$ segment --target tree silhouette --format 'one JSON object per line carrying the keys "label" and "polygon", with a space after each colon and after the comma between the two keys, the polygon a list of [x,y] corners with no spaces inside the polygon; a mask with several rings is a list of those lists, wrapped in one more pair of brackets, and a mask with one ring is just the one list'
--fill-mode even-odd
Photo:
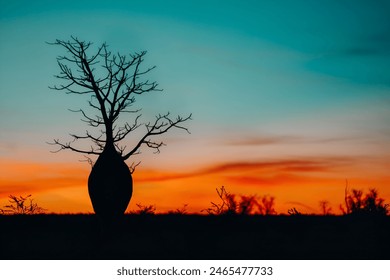
{"label": "tree silhouette", "polygon": [[220,203],[211,202],[212,206],[206,209],[205,209],[201,211],[206,211],[209,215],[213,215],[232,214],[236,214],[237,208],[237,203],[235,200],[235,195],[229,193],[224,186],[215,189],[220,199]]}
{"label": "tree silhouette", "polygon": [[[66,51],[66,55],[57,57],[57,62],[60,69],[60,74],[54,77],[65,82],[50,88],[70,94],[83,95],[89,96],[88,103],[90,110],[83,109],[73,110],[82,114],[82,120],[89,126],[93,128],[94,132],[87,130],[84,135],[71,134],[73,140],[69,142],[63,142],[56,138],[51,144],[59,147],[56,151],[67,150],[87,155],[97,155],[98,159],[93,166],[88,182],[89,192],[94,210],[98,214],[105,216],[115,216],[123,214],[126,209],[132,195],[132,179],[130,170],[124,161],[128,159],[133,155],[138,154],[143,146],[153,149],[155,153],[159,153],[163,142],[155,140],[156,136],[162,135],[174,127],[189,132],[182,124],[191,118],[191,114],[186,117],[179,116],[172,118],[169,113],[156,115],[154,122],[141,123],[140,109],[133,108],[136,101],[135,96],[150,92],[159,91],[157,82],[151,82],[145,77],[155,66],[142,71],[141,66],[147,51],[127,55],[114,54],[109,51],[106,43],[101,44],[91,55],[91,42],[82,41],[75,37],[68,41],[58,40],[50,44],[63,47]],[[134,146],[129,149],[121,144],[129,134],[143,129],[141,136]],[[125,114],[133,115],[132,122],[118,120]],[[77,144],[87,139],[88,143],[87,149],[85,144],[77,146]]]}
{"label": "tree silhouette", "polygon": [[384,199],[380,198],[379,199],[378,193],[376,189],[370,189],[368,194],[365,196],[364,203],[364,209],[367,213],[383,215],[387,215],[388,212],[389,214],[389,204],[384,204]]}
{"label": "tree silhouette", "polygon": [[273,215],[277,214],[274,208],[275,204],[275,198],[271,196],[264,195],[259,202],[256,195],[236,195],[228,192],[224,186],[216,189],[217,194],[220,199],[220,203],[211,202],[211,207],[201,210],[206,212],[210,215],[249,215],[253,214],[266,215]]}
{"label": "tree silhouette", "polygon": [[329,206],[329,201],[325,200],[321,200],[319,203],[321,209],[322,215],[331,215],[332,213],[332,207]]}
{"label": "tree silhouette", "polygon": [[261,215],[276,215],[277,213],[274,207],[275,207],[275,197],[266,195],[261,199],[261,203],[259,203],[259,210]]}
{"label": "tree silhouette", "polygon": [[3,207],[6,209],[0,209],[0,212],[6,214],[19,214],[23,215],[42,214],[47,210],[41,207],[31,198],[31,194],[24,197],[22,196],[9,195],[9,200],[10,204]]}
{"label": "tree silhouette", "polygon": [[376,189],[369,189],[369,192],[363,197],[363,191],[354,189],[352,189],[350,193],[346,187],[345,194],[345,202],[346,210],[342,207],[340,207],[344,214],[362,214],[383,215],[387,215],[389,211],[389,204],[384,204],[384,199],[380,198]]}
{"label": "tree silhouette", "polygon": [[255,195],[242,195],[238,204],[238,208],[237,210],[238,214],[242,215],[246,215],[253,214],[255,211],[255,207],[258,206],[258,203]]}

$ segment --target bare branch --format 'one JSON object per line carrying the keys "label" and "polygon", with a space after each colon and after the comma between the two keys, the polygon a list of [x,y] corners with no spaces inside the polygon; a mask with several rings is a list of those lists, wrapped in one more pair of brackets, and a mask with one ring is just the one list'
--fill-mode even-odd
{"label": "bare branch", "polygon": [[123,127],[122,127],[118,129],[114,137],[114,142],[118,142],[122,140],[131,132],[135,131],[137,128],[141,126],[142,125],[138,123],[138,121],[141,116],[142,115],[138,115],[135,120],[133,125],[130,126],[127,122]]}
{"label": "bare branch", "polygon": [[148,139],[148,137],[159,135],[165,133],[169,130],[174,127],[185,130],[189,133],[188,129],[179,125],[179,124],[191,119],[192,114],[185,118],[178,116],[175,121],[171,120],[169,117],[169,113],[163,115],[158,115],[153,125],[149,124],[151,123],[145,125],[147,132],[141,139],[138,143],[130,152],[123,156],[124,160],[128,159],[132,155],[138,151],[141,145],[146,144],[147,146],[156,150],[155,152],[159,154],[159,148],[164,144],[163,142],[157,143],[159,142],[154,142]]}
{"label": "bare branch", "polygon": [[94,162],[90,157],[86,156],[84,156],[85,159],[84,160],[80,160],[80,162],[87,162],[92,168],[94,166]]}
{"label": "bare branch", "polygon": [[[64,83],[50,87],[55,90],[62,91],[67,94],[73,94],[91,96],[87,103],[94,113],[80,109],[70,111],[81,113],[83,121],[93,128],[100,128],[101,135],[96,136],[86,131],[85,135],[71,134],[73,141],[69,142],[62,142],[57,139],[49,144],[59,146],[57,151],[68,150],[84,154],[99,155],[106,145],[113,145],[125,161],[132,155],[139,154],[142,145],[152,148],[157,154],[160,150],[160,146],[166,145],[161,141],[157,141],[152,138],[167,132],[172,128],[177,128],[190,132],[182,123],[191,119],[191,115],[185,118],[179,116],[172,120],[168,114],[156,116],[155,122],[149,123],[141,123],[139,109],[133,107],[136,101],[135,96],[154,91],[161,91],[157,83],[143,78],[156,67],[154,66],[142,69],[141,65],[147,52],[143,51],[128,55],[114,54],[109,51],[106,42],[96,48],[92,55],[92,43],[80,40],[76,37],[72,36],[70,40],[57,40],[49,45],[59,46],[65,49],[66,54],[57,57],[57,62],[60,72],[55,77]],[[132,149],[126,152],[126,145],[119,145],[131,133],[141,127],[146,128],[146,133]],[[75,141],[91,140],[93,146],[89,149],[80,149],[74,146]],[[126,122],[118,118],[126,113],[135,115],[133,122]]]}
{"label": "bare branch", "polygon": [[91,149],[87,151],[85,150],[78,149],[71,146],[71,143],[73,142],[61,143],[58,139],[54,139],[53,142],[47,142],[47,144],[51,145],[55,145],[59,146],[59,149],[51,152],[56,153],[62,150],[66,150],[68,149],[72,151],[85,154],[99,155],[102,153],[100,152],[99,152],[91,146]]}
{"label": "bare branch", "polygon": [[134,163],[134,162],[131,164],[129,168],[132,175],[135,171],[136,167],[138,167],[141,163],[141,161],[137,162],[139,163]]}

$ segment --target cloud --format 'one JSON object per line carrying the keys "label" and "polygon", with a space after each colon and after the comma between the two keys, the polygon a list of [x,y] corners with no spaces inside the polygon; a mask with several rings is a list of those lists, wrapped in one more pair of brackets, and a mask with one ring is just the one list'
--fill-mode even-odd
{"label": "cloud", "polygon": [[256,135],[245,135],[239,138],[230,137],[226,137],[229,138],[222,143],[226,145],[237,146],[262,146],[266,145],[287,144],[320,144],[338,142],[352,140],[357,138],[345,137],[339,137],[319,138],[291,135],[283,135],[279,136],[273,135],[266,136]]}
{"label": "cloud", "polygon": [[[253,181],[259,183],[263,180],[258,175],[275,176],[287,175],[291,177],[299,175],[303,173],[326,172],[330,172],[338,167],[352,164],[352,159],[340,157],[338,158],[328,158],[293,160],[258,161],[246,162],[241,161],[228,163],[219,163],[196,170],[188,172],[159,172],[152,170],[141,171],[137,180],[139,182],[147,182],[164,181],[184,179],[205,176],[222,175],[231,178],[240,178],[240,180]],[[256,174],[255,177],[248,176],[248,171],[251,174]],[[267,180],[269,182],[269,176]]]}
{"label": "cloud", "polygon": [[289,143],[301,140],[301,138],[292,136],[244,136],[244,137],[237,139],[230,139],[225,141],[225,145],[241,146],[245,145],[250,146],[259,146],[276,144],[285,143]]}
{"label": "cloud", "polygon": [[331,168],[335,166],[335,164],[345,163],[346,159],[340,158],[335,158],[331,159],[307,160],[288,160],[266,161],[244,162],[236,162],[224,164],[220,164],[206,168],[198,173],[202,175],[225,172],[231,172],[255,170],[260,171],[272,170],[287,171],[326,171]]}
{"label": "cloud", "polygon": [[242,175],[230,176],[226,176],[230,183],[238,185],[264,186],[274,186],[283,185],[287,182],[290,184],[295,183],[299,183],[308,179],[306,177],[294,175],[282,174],[277,175],[273,174],[270,176],[266,174],[256,174],[252,176]]}
{"label": "cloud", "polygon": [[86,185],[89,172],[85,164],[84,166],[71,164],[25,162],[0,159],[0,169],[2,173],[2,177],[0,179],[0,195],[8,195],[10,194],[39,192],[61,188],[66,188],[83,185]]}

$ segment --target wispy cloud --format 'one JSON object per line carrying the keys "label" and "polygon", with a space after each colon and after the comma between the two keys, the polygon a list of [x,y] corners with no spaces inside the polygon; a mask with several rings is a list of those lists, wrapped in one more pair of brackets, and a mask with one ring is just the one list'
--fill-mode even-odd
{"label": "wispy cloud", "polygon": [[256,136],[252,135],[254,136],[245,136],[241,138],[237,139],[229,139],[224,142],[226,145],[241,146],[245,145],[252,146],[259,146],[277,144],[294,142],[302,140],[301,138],[293,136]]}
{"label": "wispy cloud", "polygon": [[[152,170],[141,171],[140,177],[136,180],[140,182],[144,182],[163,181],[185,179],[195,177],[215,175],[221,174],[227,176],[238,176],[250,172],[253,174],[290,174],[290,175],[302,173],[323,172],[329,172],[340,166],[352,164],[352,160],[348,158],[339,157],[341,158],[332,158],[292,160],[259,161],[245,162],[218,163],[207,167],[192,171],[183,173],[179,172],[159,172]],[[244,175],[242,178],[244,181],[246,177],[249,182],[249,177]]]}
{"label": "wispy cloud", "polygon": [[269,145],[292,144],[322,144],[327,143],[342,142],[352,140],[356,140],[356,138],[346,137],[313,137],[294,135],[258,135],[250,134],[246,135],[244,134],[239,138],[232,136],[222,142],[226,145],[237,146],[262,146]]}
{"label": "wispy cloud", "polygon": [[33,193],[62,188],[72,187],[86,184],[88,176],[88,168],[85,166],[68,164],[27,162],[9,161],[0,160],[0,167],[3,173],[0,179],[0,195],[5,195],[21,193]]}

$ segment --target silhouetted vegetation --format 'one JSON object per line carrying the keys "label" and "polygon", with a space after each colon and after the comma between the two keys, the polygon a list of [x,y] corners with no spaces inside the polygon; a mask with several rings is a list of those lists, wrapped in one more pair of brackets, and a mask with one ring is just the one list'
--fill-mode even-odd
{"label": "silhouetted vegetation", "polygon": [[[277,215],[275,208],[275,199],[273,196],[265,195],[259,199],[257,195],[238,195],[228,192],[224,186],[216,189],[217,194],[220,200],[220,203],[212,202],[210,207],[201,211],[211,215]],[[377,189],[369,189],[368,193],[364,194],[362,190],[352,189],[350,192],[346,187],[345,192],[345,206],[340,205],[340,209],[343,215],[355,214],[388,215],[390,212],[390,205],[385,203],[384,199],[379,197]],[[0,214],[41,214],[48,210],[39,206],[29,194],[27,197],[19,196],[9,195],[9,200],[10,204],[0,208]],[[128,214],[139,215],[152,215],[156,213],[156,205],[144,205],[139,203],[135,205],[139,208],[128,212]],[[319,203],[321,215],[333,215],[332,208],[328,200],[321,200]],[[168,211],[164,214],[173,214],[188,215],[188,204],[183,204],[183,207]],[[288,209],[287,213],[291,216],[298,216],[304,214],[295,208]]]}
{"label": "silhouetted vegetation", "polygon": [[329,201],[325,200],[320,201],[319,203],[321,210],[322,215],[331,215],[332,213],[332,208],[328,205],[330,204]]}
{"label": "silhouetted vegetation", "polygon": [[299,211],[294,207],[295,208],[292,208],[288,210],[288,214],[291,216],[298,216],[303,214]]}
{"label": "silhouetted vegetation", "polygon": [[237,202],[235,201],[235,197],[234,195],[227,192],[224,186],[222,186],[219,190],[217,187],[216,191],[221,201],[219,203],[211,202],[212,206],[211,207],[204,210],[205,211],[209,214],[211,215],[232,214],[236,214],[237,208]]}
{"label": "silhouetted vegetation", "polygon": [[[105,220],[116,219],[123,215],[132,196],[133,188],[132,173],[138,164],[132,164],[129,169],[125,162],[132,156],[140,153],[142,147],[152,148],[157,154],[164,143],[158,137],[174,128],[189,131],[182,124],[191,119],[191,113],[186,117],[177,116],[173,119],[169,113],[157,115],[153,122],[141,122],[140,109],[134,108],[136,97],[146,93],[160,91],[156,82],[152,82],[144,77],[156,67],[142,68],[146,51],[138,52],[128,55],[115,54],[108,50],[108,44],[104,43],[92,52],[92,42],[83,41],[71,36],[71,41],[57,40],[51,45],[60,46],[66,51],[66,55],[56,57],[60,72],[55,77],[64,83],[50,88],[70,94],[89,96],[87,100],[90,110],[80,109],[72,110],[81,114],[84,122],[95,131],[86,131],[84,135],[71,134],[72,141],[64,142],[55,138],[51,144],[57,146],[59,151],[68,150],[90,156],[91,155],[99,156],[95,163],[87,156],[87,161],[93,165],[88,181],[88,190],[94,211]],[[126,145],[121,144],[130,133],[139,137],[132,148],[128,149]],[[134,116],[130,123],[121,119],[125,114]]]}
{"label": "silhouetted vegetation", "polygon": [[187,214],[187,208],[188,204],[184,204],[182,208],[177,208],[176,210],[172,211],[168,211],[168,214],[183,215]]}
{"label": "silhouetted vegetation", "polygon": [[224,186],[216,189],[220,201],[219,203],[211,202],[211,207],[201,210],[206,212],[210,215],[248,215],[252,214],[263,215],[276,215],[275,206],[275,201],[274,197],[268,196],[263,196],[260,201],[255,195],[237,195],[229,193]]}
{"label": "silhouetted vegetation", "polygon": [[[141,65],[144,61],[147,51],[136,52],[129,55],[113,54],[106,43],[101,44],[93,53],[91,49],[94,43],[80,40],[72,36],[70,41],[58,40],[49,44],[62,47],[66,51],[66,55],[57,57],[57,62],[60,69],[60,74],[54,76],[65,83],[49,88],[71,94],[90,96],[88,104],[95,114],[90,113],[84,109],[71,110],[81,114],[85,123],[96,130],[96,135],[88,131],[83,135],[71,134],[73,141],[62,142],[55,138],[52,144],[58,146],[59,150],[69,150],[79,153],[100,156],[107,145],[113,145],[124,161],[133,155],[140,153],[140,147],[145,146],[154,149],[157,154],[165,143],[151,140],[157,136],[165,133],[171,129],[176,128],[188,131],[181,123],[191,119],[191,114],[184,118],[180,116],[172,119],[169,113],[156,116],[154,122],[140,123],[141,110],[133,107],[136,102],[136,97],[149,92],[163,91],[158,86],[157,82],[152,82],[144,77],[156,67],[154,66],[143,70]],[[135,146],[128,151],[127,146],[119,144],[129,135],[142,127],[146,131]],[[78,141],[87,140],[89,149],[84,149],[74,146]],[[119,118],[126,114],[131,114],[135,116],[131,124]]]}
{"label": "silhouetted vegetation", "polygon": [[[98,218],[92,215],[0,215],[0,224],[3,230],[0,231],[0,240],[4,240],[0,252],[0,258],[11,259],[234,259],[388,259],[390,248],[388,237],[390,230],[390,217],[386,216],[389,207],[373,188],[366,194],[359,190],[346,191],[345,201],[347,202],[348,215],[330,215],[331,210],[327,201],[319,202],[323,215],[304,215],[294,207],[288,210],[288,215],[275,215],[275,199],[271,196],[257,197],[253,195],[233,195],[224,188],[217,189],[219,203],[213,202],[207,212],[209,215],[192,215],[187,213],[187,205],[166,214],[155,215],[156,206],[137,204],[138,210],[132,211],[125,216],[109,230],[102,228]],[[29,197],[10,196],[9,213],[39,214],[42,209]],[[352,215],[356,213],[368,213],[371,215]]]}
{"label": "silhouetted vegetation", "polygon": [[266,196],[263,196],[261,200],[261,204],[258,203],[259,211],[260,211],[259,214],[264,215],[276,215],[277,213],[274,208],[275,206],[275,199],[274,197],[265,195]]}
{"label": "silhouetted vegetation", "polygon": [[346,188],[345,193],[345,208],[340,206],[341,211],[345,214],[360,215],[387,215],[389,212],[389,204],[384,204],[384,199],[379,197],[377,189],[369,189],[369,192],[364,195],[363,191],[354,189],[350,191]]}
{"label": "silhouetted vegetation", "polygon": [[47,210],[41,207],[31,198],[31,194],[24,197],[22,196],[9,195],[9,205],[4,206],[4,209],[0,209],[0,213],[4,214],[17,215],[22,215],[43,214]]}
{"label": "silhouetted vegetation", "polygon": [[154,215],[156,210],[156,206],[154,205],[148,205],[136,204],[136,206],[140,209],[133,211],[129,212],[132,214],[145,215]]}

